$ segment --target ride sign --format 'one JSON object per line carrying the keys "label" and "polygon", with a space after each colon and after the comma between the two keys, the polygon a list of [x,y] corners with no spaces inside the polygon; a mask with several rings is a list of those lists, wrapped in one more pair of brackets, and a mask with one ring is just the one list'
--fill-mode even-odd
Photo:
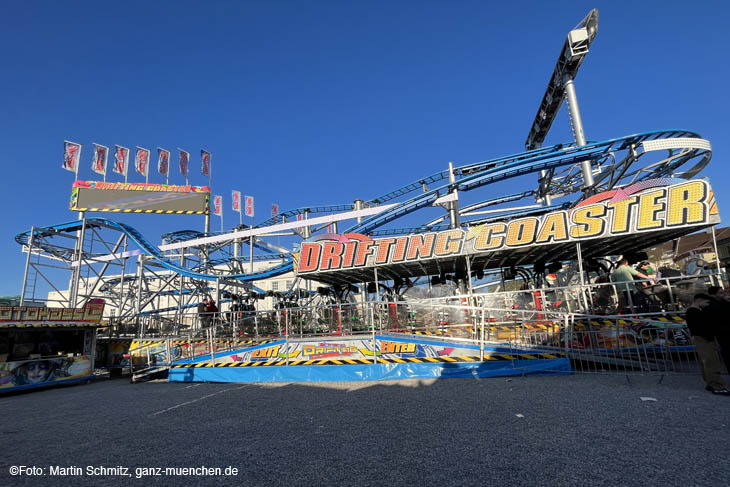
{"label": "ride sign", "polygon": [[375,239],[359,234],[344,234],[335,240],[302,242],[297,269],[299,275],[313,273],[397,264],[464,255],[480,254],[528,247],[672,230],[697,228],[718,223],[720,219],[714,196],[709,183],[703,180],[693,180],[667,185],[667,178],[637,183],[624,188],[593,195],[570,209],[505,221],[490,222],[472,227],[467,230],[457,229],[389,238]]}

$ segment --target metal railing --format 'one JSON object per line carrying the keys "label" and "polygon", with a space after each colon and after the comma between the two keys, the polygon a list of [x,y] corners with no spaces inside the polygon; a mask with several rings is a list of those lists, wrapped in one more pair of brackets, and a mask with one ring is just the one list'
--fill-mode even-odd
{"label": "metal railing", "polygon": [[[483,360],[486,348],[498,346],[518,354],[539,352],[564,354],[569,356],[574,372],[627,373],[699,373],[699,367],[690,335],[681,316],[692,295],[715,283],[707,275],[700,279],[670,278],[661,280],[663,299],[661,306],[641,305],[627,298],[625,307],[620,306],[619,283],[604,283],[545,289],[483,294],[468,294],[430,299],[387,300],[281,308],[264,311],[225,311],[207,316],[192,312],[179,316],[176,324],[154,316],[140,317],[140,326],[147,330],[161,330],[156,334],[150,334],[145,338],[154,342],[137,348],[130,353],[133,375],[181,361],[216,361],[221,355],[277,340],[283,341],[288,350],[289,342],[333,337],[368,336],[376,344],[376,335],[396,335],[478,345]],[[599,294],[605,290],[616,306],[597,306]],[[155,329],[157,322],[166,325]]]}

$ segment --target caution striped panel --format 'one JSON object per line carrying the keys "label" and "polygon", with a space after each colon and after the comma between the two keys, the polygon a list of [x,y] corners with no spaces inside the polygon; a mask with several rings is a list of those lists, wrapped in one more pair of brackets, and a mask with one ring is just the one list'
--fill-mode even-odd
{"label": "caution striped panel", "polygon": [[[385,358],[379,357],[375,360],[380,364],[401,363],[472,363],[481,362],[480,356],[462,356],[448,357],[401,357]],[[208,362],[200,363],[178,364],[171,365],[173,369],[192,368],[208,368],[212,367],[221,368],[278,366],[287,365],[283,359],[276,361],[236,362],[215,363]],[[490,361],[501,360],[505,361],[550,359],[563,358],[566,354],[556,353],[526,353],[522,354],[485,354],[484,361]],[[373,359],[355,358],[341,358],[339,359],[299,360],[290,360],[288,366],[309,365],[370,365],[374,363]]]}
{"label": "caution striped panel", "polygon": [[78,328],[82,327],[86,328],[93,327],[98,328],[107,326],[100,323],[79,321],[77,322],[0,322],[0,328]]}
{"label": "caution striped panel", "polygon": [[139,214],[143,213],[150,214],[174,214],[197,215],[207,214],[209,211],[175,210],[165,210],[143,209],[133,209],[111,208],[74,208],[75,211],[103,212],[120,213],[128,213]]}

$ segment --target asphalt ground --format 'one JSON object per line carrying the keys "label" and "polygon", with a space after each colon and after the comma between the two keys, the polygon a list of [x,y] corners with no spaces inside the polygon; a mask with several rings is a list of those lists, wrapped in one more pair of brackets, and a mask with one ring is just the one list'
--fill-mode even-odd
{"label": "asphalt ground", "polygon": [[[0,437],[3,445],[0,457],[0,486],[133,485],[206,485],[275,486],[364,485],[518,485],[583,486],[606,485],[717,486],[730,485],[730,398],[704,392],[699,376],[616,376],[587,375],[476,379],[417,380],[393,382],[297,384],[184,384],[158,381],[131,385],[128,380],[105,380],[82,385],[0,396]],[[223,475],[171,475],[164,467],[220,467]],[[10,476],[12,465],[42,468],[41,475]],[[98,467],[124,467],[128,476],[105,472]],[[80,467],[73,470],[51,472],[51,467]],[[227,467],[239,469],[236,475],[224,475]]]}

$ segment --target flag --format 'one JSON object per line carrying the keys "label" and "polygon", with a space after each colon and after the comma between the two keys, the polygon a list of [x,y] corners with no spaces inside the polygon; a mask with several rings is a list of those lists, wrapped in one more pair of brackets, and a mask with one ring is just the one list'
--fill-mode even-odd
{"label": "flag", "polygon": [[218,216],[222,216],[222,196],[218,195],[214,195],[214,214]]}
{"label": "flag", "polygon": [[232,209],[233,211],[241,213],[241,195],[240,191],[232,191]]}
{"label": "flag", "polygon": [[169,167],[170,151],[162,149],[158,147],[157,152],[158,150],[158,172],[167,178],[169,177]]}
{"label": "flag", "polygon": [[129,157],[129,149],[115,144],[114,164],[113,168],[113,172],[122,175],[126,177]]}
{"label": "flag", "polygon": [[271,216],[272,218],[278,215],[279,213],[279,205],[277,204],[272,204],[271,209]]}
{"label": "flag", "polygon": [[188,173],[189,152],[185,151],[181,149],[178,149],[180,154],[179,161],[179,165],[181,173],[187,179]]}
{"label": "flag", "polygon": [[148,177],[148,167],[150,150],[145,149],[138,146],[136,147],[135,164],[135,170],[141,175]]}
{"label": "flag", "polygon": [[205,150],[201,150],[202,175],[206,176],[210,176],[210,162],[211,154]]}
{"label": "flag", "polygon": [[332,233],[336,233],[336,225],[333,223],[332,223],[327,226],[327,233],[334,234]]}
{"label": "flag", "polygon": [[62,167],[67,170],[75,172],[78,166],[82,146],[79,144],[67,141],[64,141],[64,157]]}
{"label": "flag", "polygon": [[249,217],[254,217],[254,198],[251,196],[245,196],[245,215]]}
{"label": "flag", "polygon": [[100,145],[94,143],[95,148],[94,153],[94,157],[92,163],[92,170],[95,172],[104,176],[106,175],[106,171],[108,156],[108,147]]}

